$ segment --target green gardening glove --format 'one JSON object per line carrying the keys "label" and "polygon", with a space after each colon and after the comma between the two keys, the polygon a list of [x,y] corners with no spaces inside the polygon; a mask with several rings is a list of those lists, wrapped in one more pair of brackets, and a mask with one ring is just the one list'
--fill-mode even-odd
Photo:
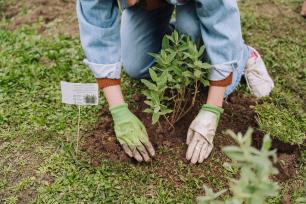
{"label": "green gardening glove", "polygon": [[153,147],[149,140],[146,130],[144,126],[140,120],[129,110],[127,104],[123,104],[110,108],[110,111],[112,115],[114,123],[114,127],[116,136],[119,142],[122,146],[126,154],[140,162],[143,161],[150,161],[151,157],[155,156],[155,152]]}

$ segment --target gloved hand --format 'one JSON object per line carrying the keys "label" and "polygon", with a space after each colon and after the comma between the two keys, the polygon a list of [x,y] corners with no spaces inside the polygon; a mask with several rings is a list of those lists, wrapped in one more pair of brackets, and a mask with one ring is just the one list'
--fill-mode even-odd
{"label": "gloved hand", "polygon": [[135,158],[138,162],[145,161],[149,161],[151,157],[155,156],[155,152],[153,147],[148,138],[148,136],[145,128],[141,121],[129,110],[127,104],[120,105],[110,108],[110,111],[112,115],[114,123],[114,127],[116,136],[119,142],[122,146],[126,154],[131,157]]}
{"label": "gloved hand", "polygon": [[213,148],[213,141],[217,127],[219,122],[220,116],[223,112],[222,108],[215,106],[206,104],[202,106],[202,107],[198,115],[193,121],[190,126],[187,135],[187,139],[186,144],[187,142],[188,147],[186,155],[187,160],[191,160],[191,163],[195,164],[196,163],[202,163],[206,159],[207,159],[211,152]]}

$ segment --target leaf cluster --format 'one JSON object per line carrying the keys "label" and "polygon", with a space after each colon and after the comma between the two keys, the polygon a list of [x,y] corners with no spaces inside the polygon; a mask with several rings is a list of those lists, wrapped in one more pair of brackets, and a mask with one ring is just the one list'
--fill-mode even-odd
{"label": "leaf cluster", "polygon": [[151,80],[142,79],[142,83],[147,87],[143,92],[147,99],[145,102],[149,107],[144,111],[152,114],[152,124],[156,123],[160,117],[172,113],[172,116],[168,118],[171,124],[176,122],[187,112],[189,107],[187,106],[188,98],[192,97],[193,99],[192,106],[201,84],[208,87],[208,76],[210,68],[210,65],[202,61],[204,53],[204,46],[199,47],[188,37],[174,32],[171,36],[167,35],[163,38],[161,51],[157,54],[151,54],[154,58],[156,62],[155,66],[149,69]]}
{"label": "leaf cluster", "polygon": [[271,145],[271,140],[269,135],[265,135],[261,149],[259,150],[251,146],[252,136],[252,129],[249,129],[244,136],[240,133],[236,134],[230,130],[226,132],[236,141],[239,146],[228,146],[223,149],[224,153],[232,160],[231,167],[238,169],[240,175],[240,179],[230,179],[230,190],[232,197],[224,201],[215,200],[226,191],[225,189],[215,194],[209,187],[205,187],[206,193],[208,195],[198,198],[199,203],[204,204],[219,204],[223,203],[228,204],[240,204],[244,203],[249,204],[262,204],[266,203],[266,199],[277,195],[278,187],[277,183],[270,180],[269,177],[278,173],[277,169],[273,165],[271,158],[275,162],[277,158],[276,155],[276,150],[270,151]]}

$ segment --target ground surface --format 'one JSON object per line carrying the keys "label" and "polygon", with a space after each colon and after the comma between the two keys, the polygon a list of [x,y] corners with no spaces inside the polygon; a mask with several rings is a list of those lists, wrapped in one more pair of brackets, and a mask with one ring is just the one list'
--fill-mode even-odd
{"label": "ground surface", "polygon": [[[0,24],[0,203],[185,203],[193,203],[198,195],[203,195],[203,183],[219,190],[228,185],[227,178],[236,176],[221,165],[228,160],[221,150],[225,146],[234,143],[229,137],[223,134],[223,129],[245,132],[250,125],[255,129],[253,145],[260,146],[263,133],[270,133],[274,138],[274,147],[279,149],[279,162],[277,166],[281,172],[275,179],[283,186],[278,197],[271,199],[268,203],[296,203],[297,198],[305,196],[305,153],[304,146],[306,127],[305,111],[306,37],[306,21],[298,15],[302,1],[291,0],[287,1],[280,0],[266,1],[262,0],[250,1],[240,1],[242,22],[245,40],[261,52],[276,83],[272,96],[260,101],[253,99],[243,84],[224,104],[225,112],[222,116],[215,141],[215,148],[210,158],[201,165],[189,165],[184,158],[186,147],[184,143],[188,126],[198,111],[198,107],[194,108],[188,116],[178,124],[175,133],[163,132],[156,126],[151,126],[149,116],[143,113],[141,90],[139,82],[129,80],[124,76],[123,87],[127,99],[130,103],[133,111],[144,121],[158,154],[151,164],[137,164],[125,156],[115,140],[111,119],[102,97],[99,107],[89,107],[82,109],[81,125],[82,135],[81,150],[77,156],[74,151],[77,115],[77,108],[63,105],[60,100],[59,82],[63,80],[75,82],[94,82],[93,77],[82,63],[83,55],[78,38],[77,22],[74,11],[74,1],[64,0],[46,1],[48,0],[14,1],[0,0],[0,14],[3,19]],[[201,97],[199,104],[205,100]]]}

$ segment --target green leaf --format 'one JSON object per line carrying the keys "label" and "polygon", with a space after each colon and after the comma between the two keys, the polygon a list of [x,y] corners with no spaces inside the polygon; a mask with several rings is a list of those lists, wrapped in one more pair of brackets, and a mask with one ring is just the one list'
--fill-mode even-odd
{"label": "green leaf", "polygon": [[169,62],[171,62],[175,59],[176,55],[175,51],[174,53],[173,51],[171,54],[170,52],[169,58]]}
{"label": "green leaf", "polygon": [[188,71],[185,71],[181,74],[183,74],[183,76],[192,78],[193,76],[192,72]]}
{"label": "green leaf", "polygon": [[202,69],[211,70],[211,65],[207,63],[203,63],[202,61],[201,66]]}
{"label": "green leaf", "polygon": [[151,68],[150,67],[149,72],[150,76],[153,81],[156,82],[158,81],[158,77],[155,71]]}
{"label": "green leaf", "polygon": [[269,135],[265,135],[263,141],[262,148],[260,149],[267,151],[269,151],[272,145],[272,141]]}
{"label": "green leaf", "polygon": [[160,117],[161,116],[157,113],[153,113],[152,118],[152,124],[156,124],[158,121]]}
{"label": "green leaf", "polygon": [[144,94],[147,98],[150,97],[151,93],[151,91],[149,90],[144,90],[143,89],[142,94]]}
{"label": "green leaf", "polygon": [[235,146],[226,146],[228,147],[224,147],[223,150],[224,153],[233,160],[238,161],[242,161],[244,160],[244,156],[243,152],[239,147]]}
{"label": "green leaf", "polygon": [[157,90],[157,86],[151,82],[145,79],[142,79],[141,82],[146,85],[149,89],[153,90]]}
{"label": "green leaf", "polygon": [[155,92],[151,94],[151,96],[153,104],[159,105],[160,104],[160,100],[158,95],[159,94]]}
{"label": "green leaf", "polygon": [[243,141],[246,146],[251,146],[252,137],[253,129],[251,128],[249,128],[246,133],[244,137],[243,136]]}
{"label": "green leaf", "polygon": [[162,49],[168,49],[170,47],[169,42],[169,38],[165,36],[162,41]]}
{"label": "green leaf", "polygon": [[194,71],[194,75],[197,79],[201,78],[202,72],[198,70],[196,70]]}
{"label": "green leaf", "polygon": [[210,85],[209,81],[203,78],[200,79],[200,80],[203,85],[204,87],[205,85],[205,87]]}
{"label": "green leaf", "polygon": [[177,31],[174,31],[173,34],[173,38],[175,43],[178,43],[179,41],[179,36]]}
{"label": "green leaf", "polygon": [[159,83],[164,85],[165,84],[167,83],[168,75],[168,71],[165,71],[165,73],[164,71],[160,77],[160,79]]}
{"label": "green leaf", "polygon": [[203,46],[205,45],[201,46],[199,50],[198,57],[199,58],[203,55],[205,50],[205,46]]}
{"label": "green leaf", "polygon": [[159,55],[160,54],[154,53],[149,52],[148,54],[156,59]]}
{"label": "green leaf", "polygon": [[148,108],[146,109],[142,112],[149,113],[153,113],[153,110],[152,110]]}
{"label": "green leaf", "polygon": [[154,113],[159,113],[161,108],[158,106],[157,105],[154,109]]}
{"label": "green leaf", "polygon": [[173,110],[169,109],[164,109],[166,110],[162,110],[161,113],[163,115],[165,115],[173,112]]}
{"label": "green leaf", "polygon": [[151,101],[146,100],[143,102],[151,107],[155,106],[154,105]]}

